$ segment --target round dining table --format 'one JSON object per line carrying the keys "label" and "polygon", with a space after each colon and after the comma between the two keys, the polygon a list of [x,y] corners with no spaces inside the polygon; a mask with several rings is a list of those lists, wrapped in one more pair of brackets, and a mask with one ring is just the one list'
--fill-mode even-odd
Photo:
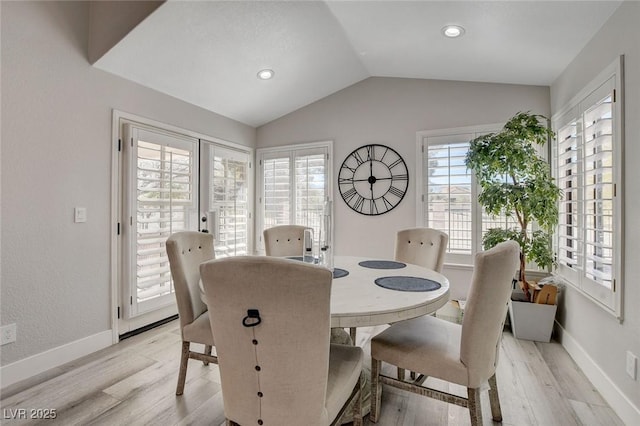
{"label": "round dining table", "polygon": [[[388,260],[382,260],[350,256],[334,256],[334,276],[332,284],[330,307],[332,328],[350,328],[353,337],[356,327],[367,327],[388,324],[433,313],[449,301],[449,281],[445,276],[430,269],[412,264]],[[199,282],[202,300],[206,303],[202,281]],[[427,289],[418,288],[422,281],[430,285]],[[403,288],[403,284],[409,283],[411,288]],[[392,288],[382,287],[390,282]],[[301,260],[301,257],[288,257],[292,259]],[[394,281],[401,284],[393,288]]]}
{"label": "round dining table", "polygon": [[[334,276],[331,295],[331,327],[349,328],[364,327],[388,324],[433,313],[449,301],[449,281],[445,276],[427,268],[401,262],[349,256],[334,256]],[[423,282],[429,285],[424,288],[420,286]],[[382,286],[390,283],[389,289]]]}

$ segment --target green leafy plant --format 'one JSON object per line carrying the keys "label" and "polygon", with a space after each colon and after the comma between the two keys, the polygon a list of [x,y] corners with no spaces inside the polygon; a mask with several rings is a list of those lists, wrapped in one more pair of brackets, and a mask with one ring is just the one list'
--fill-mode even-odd
{"label": "green leafy plant", "polygon": [[[465,160],[467,167],[474,172],[480,188],[479,201],[489,215],[504,215],[517,219],[518,227],[509,229],[495,228],[489,229],[483,238],[483,247],[488,249],[503,241],[516,240],[521,247],[519,280],[527,298],[533,300],[525,274],[525,267],[528,259],[533,259],[540,268],[549,268],[556,265],[551,243],[551,234],[558,220],[558,201],[561,195],[561,191],[554,182],[548,162],[537,153],[536,145],[542,146],[553,136],[553,132],[547,125],[548,119],[541,115],[532,114],[528,112],[519,112],[508,121],[500,132],[487,134],[472,140]],[[533,232],[527,232],[529,225],[536,222],[539,229]]]}

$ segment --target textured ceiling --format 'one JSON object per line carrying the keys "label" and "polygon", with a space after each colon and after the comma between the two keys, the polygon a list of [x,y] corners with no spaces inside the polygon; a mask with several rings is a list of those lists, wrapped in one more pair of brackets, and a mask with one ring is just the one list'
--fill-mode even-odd
{"label": "textured ceiling", "polygon": [[[158,8],[93,65],[97,67],[183,100],[252,126],[259,126],[371,76],[381,76],[540,85],[550,85],[619,6],[620,1],[512,1],[508,2],[486,1],[360,1],[344,2],[292,1],[288,2],[246,1],[223,2],[211,1],[168,1]],[[445,24],[459,24],[467,30],[460,39],[446,39],[440,33]],[[263,68],[273,68],[276,77],[268,81],[257,80],[256,73]]]}

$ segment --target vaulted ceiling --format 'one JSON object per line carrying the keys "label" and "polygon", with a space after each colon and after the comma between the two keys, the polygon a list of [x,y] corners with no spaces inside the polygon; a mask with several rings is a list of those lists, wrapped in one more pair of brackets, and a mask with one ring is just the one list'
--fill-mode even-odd
{"label": "vaulted ceiling", "polygon": [[[167,1],[160,6],[93,64],[97,67],[188,102],[252,126],[259,126],[371,76],[456,80],[550,86],[622,2],[616,1],[297,1],[280,2],[260,1]],[[462,37],[450,39],[443,36],[441,30],[447,24],[461,25],[466,31]],[[271,80],[259,80],[256,75],[260,69],[271,69],[276,73]]]}

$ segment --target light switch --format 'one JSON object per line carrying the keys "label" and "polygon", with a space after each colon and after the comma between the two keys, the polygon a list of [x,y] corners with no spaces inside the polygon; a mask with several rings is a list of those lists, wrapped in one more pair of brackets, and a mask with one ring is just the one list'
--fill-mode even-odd
{"label": "light switch", "polygon": [[74,210],[74,222],[77,223],[83,223],[87,221],[87,209],[83,207],[75,207]]}

